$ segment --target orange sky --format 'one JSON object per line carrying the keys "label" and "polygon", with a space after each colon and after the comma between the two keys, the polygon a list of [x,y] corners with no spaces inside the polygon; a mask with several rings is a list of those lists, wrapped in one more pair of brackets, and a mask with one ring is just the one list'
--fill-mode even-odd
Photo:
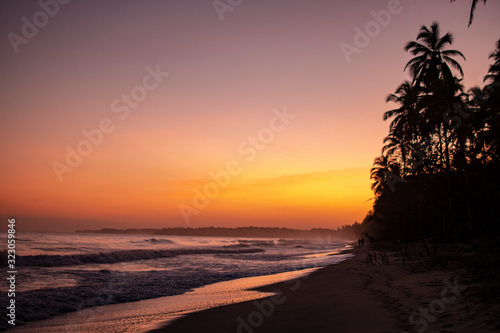
{"label": "orange sky", "polygon": [[[392,107],[383,101],[407,76],[402,69],[410,57],[403,49],[405,42],[415,39],[421,25],[437,20],[444,32],[451,31],[455,36],[454,48],[462,51],[468,60],[462,63],[466,86],[479,85],[489,66],[488,56],[498,38],[500,2],[479,3],[474,23],[467,29],[470,0],[451,4],[448,0],[400,1],[390,19],[348,63],[340,47],[342,42],[354,45],[355,29],[375,20],[371,11],[387,10],[393,1],[246,1],[223,14],[223,22],[211,2],[192,1],[85,1],[60,5],[56,14],[37,30],[36,35],[13,47],[9,33],[23,36],[23,16],[30,20],[42,9],[37,2],[3,1],[0,8],[0,28],[4,37],[0,45],[2,74],[0,84],[1,116],[0,217],[15,216],[21,229],[69,231],[84,228],[133,228],[183,226],[273,226],[303,228],[323,227],[332,228],[362,220],[371,205],[369,170],[380,149],[389,124],[382,122],[382,112]],[[233,162],[228,184],[216,185],[210,173],[224,173]],[[82,152],[81,160],[68,159],[68,149]],[[195,199],[208,185],[210,199]],[[294,117],[280,119],[285,111]],[[92,133],[92,142],[82,132]]]}

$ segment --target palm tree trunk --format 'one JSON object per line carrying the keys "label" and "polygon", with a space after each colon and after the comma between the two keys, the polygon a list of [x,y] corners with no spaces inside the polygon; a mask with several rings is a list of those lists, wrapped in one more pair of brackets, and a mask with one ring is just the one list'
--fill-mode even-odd
{"label": "palm tree trunk", "polygon": [[444,160],[442,142],[442,125],[440,124],[437,133],[438,131],[438,150],[440,161],[440,168],[442,169],[444,164]]}
{"label": "palm tree trunk", "polygon": [[450,161],[449,144],[448,131],[444,125],[443,131],[444,130],[445,151],[446,162],[445,169],[447,171],[451,170],[450,169]]}
{"label": "palm tree trunk", "polygon": [[404,147],[402,144],[401,148],[401,152],[403,165],[402,176],[403,176],[403,178],[406,173],[406,152]]}

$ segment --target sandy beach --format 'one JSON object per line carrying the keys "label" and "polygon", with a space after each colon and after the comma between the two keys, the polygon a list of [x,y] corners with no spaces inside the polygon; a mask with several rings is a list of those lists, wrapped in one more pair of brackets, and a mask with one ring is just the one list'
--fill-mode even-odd
{"label": "sandy beach", "polygon": [[[470,256],[478,256],[466,250],[450,248],[440,251],[442,255],[426,259],[417,245],[409,250],[412,260],[403,265],[400,250],[366,247],[354,249],[355,256],[347,261],[318,270],[306,277],[258,288],[263,291],[274,292],[274,296],[191,313],[154,332],[236,332],[241,333],[264,332],[492,332],[500,330],[498,311],[498,297],[491,294],[498,284],[494,279],[497,265],[486,265],[485,270],[479,274],[463,260],[460,250]],[[388,264],[384,258],[389,258]],[[494,259],[486,257],[488,261]]]}
{"label": "sandy beach", "polygon": [[243,278],[215,283],[200,287],[183,294],[143,300],[136,302],[120,303],[83,309],[79,311],[66,313],[43,320],[30,322],[18,326],[8,331],[19,332],[55,333],[72,332],[91,332],[112,333],[117,332],[140,333],[155,329],[161,324],[172,321],[183,314],[210,308],[262,298],[274,293],[256,291],[251,289],[261,286],[288,280],[309,274],[317,268]]}

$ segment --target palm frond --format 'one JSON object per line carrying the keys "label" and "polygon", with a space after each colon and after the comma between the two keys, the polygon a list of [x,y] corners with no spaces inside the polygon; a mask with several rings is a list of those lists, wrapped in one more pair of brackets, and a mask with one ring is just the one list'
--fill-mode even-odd
{"label": "palm frond", "polygon": [[444,56],[443,59],[447,62],[451,64],[455,69],[459,71],[460,74],[463,78],[464,74],[462,68],[458,62],[452,58],[447,56]]}

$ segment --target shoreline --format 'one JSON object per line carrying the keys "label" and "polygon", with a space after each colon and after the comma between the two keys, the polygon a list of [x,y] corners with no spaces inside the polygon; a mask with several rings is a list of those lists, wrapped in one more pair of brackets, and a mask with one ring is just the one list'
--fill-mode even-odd
{"label": "shoreline", "polygon": [[[472,274],[462,256],[457,256],[455,247],[443,246],[440,250],[443,254],[430,258],[421,256],[422,251],[416,243],[411,262],[402,264],[401,244],[393,244],[387,248],[370,245],[352,248],[353,257],[342,262],[319,269],[305,277],[256,288],[260,291],[275,292],[274,296],[209,309],[190,313],[148,333],[207,332],[247,333],[262,332],[454,332],[496,332],[500,329],[498,297],[490,303],[481,298],[472,297],[487,287],[492,291],[498,290],[498,282],[486,280]],[[389,264],[385,263],[380,254],[389,257]],[[498,265],[488,268],[496,273]],[[472,255],[469,250],[464,250],[465,255]],[[442,265],[444,259],[448,264]]]}
{"label": "shoreline", "polygon": [[[52,234],[40,238],[33,234],[24,236],[26,255],[18,257],[16,262],[22,269],[18,283],[16,326],[52,318],[73,312],[84,313],[83,309],[109,305],[136,302],[142,300],[183,294],[193,289],[220,281],[228,281],[243,277],[258,276],[307,268],[322,266],[344,260],[346,256],[326,256],[328,252],[342,250],[346,243],[287,239],[271,240],[256,240],[225,238],[170,237],[153,239],[139,235],[132,237],[108,237],[80,236],[73,238]],[[3,321],[0,330],[14,328]],[[28,251],[42,251],[46,254],[28,254]],[[160,258],[164,255],[168,258],[157,260],[148,260]],[[22,258],[27,258],[22,266]],[[60,254],[66,250],[68,254]]]}
{"label": "shoreline", "polygon": [[[272,293],[259,290],[258,287],[293,279],[321,268],[317,267],[264,275],[239,278],[231,280],[222,281],[202,286],[181,294],[131,302],[113,304],[88,308],[75,312],[64,313],[44,320],[33,321],[7,330],[14,332],[29,332],[36,331],[41,333],[56,332],[85,332],[89,331],[102,332],[111,332],[125,330],[129,332],[145,332],[164,325],[165,323],[194,312],[234,303],[259,299],[272,295]],[[343,250],[333,255],[343,255],[347,250]]]}
{"label": "shoreline", "polygon": [[[179,313],[173,317],[165,321],[155,323],[156,328],[144,332],[144,333],[170,331],[170,326],[177,321],[196,313],[207,311],[223,306],[230,306],[239,304],[245,302],[252,302],[260,300],[267,297],[272,298],[279,297],[279,292],[272,287],[279,286],[297,281],[304,280],[310,275],[329,266],[309,268],[268,275],[258,276],[227,281],[220,283],[226,283],[233,284],[243,280],[257,281],[262,280],[268,282],[253,282],[254,286],[249,288],[242,286],[238,287],[243,291],[256,292],[262,295],[246,301],[232,301],[226,305],[220,305]],[[346,244],[347,249],[343,249],[339,251],[333,252],[327,255],[333,256],[349,254],[353,253],[354,242]],[[284,276],[278,281],[269,281],[269,278],[275,276]],[[339,263],[330,265],[331,266],[335,266],[352,259],[352,257],[348,257]],[[207,285],[196,289],[203,289],[207,287],[211,288],[211,285]]]}
{"label": "shoreline", "polygon": [[[351,253],[355,255],[339,263],[320,268],[308,275],[285,281],[266,285],[252,289],[263,292],[270,292],[275,295],[262,298],[189,313],[157,329],[147,331],[147,333],[156,333],[167,332],[172,333],[193,331],[224,332],[307,332],[331,332],[335,327],[339,328],[340,317],[334,316],[332,312],[329,318],[324,317],[324,310],[328,308],[328,298],[334,299],[335,293],[331,294],[332,288],[325,288],[336,281],[330,279],[333,273],[352,286],[340,292],[350,292],[355,286],[357,279],[352,279],[344,273],[361,262],[367,246],[361,249],[352,244],[350,249],[342,250],[342,254]],[[391,316],[383,311],[371,311],[370,317],[375,320],[385,319]],[[368,332],[369,326],[354,327],[353,332]],[[364,300],[365,304],[373,305],[371,309],[380,309],[377,305],[368,298]],[[395,326],[385,325],[386,331],[394,331]],[[356,297],[340,297],[349,303]],[[333,317],[338,325],[331,325]],[[315,292],[320,286],[319,294]],[[315,305],[310,307],[311,302]]]}

